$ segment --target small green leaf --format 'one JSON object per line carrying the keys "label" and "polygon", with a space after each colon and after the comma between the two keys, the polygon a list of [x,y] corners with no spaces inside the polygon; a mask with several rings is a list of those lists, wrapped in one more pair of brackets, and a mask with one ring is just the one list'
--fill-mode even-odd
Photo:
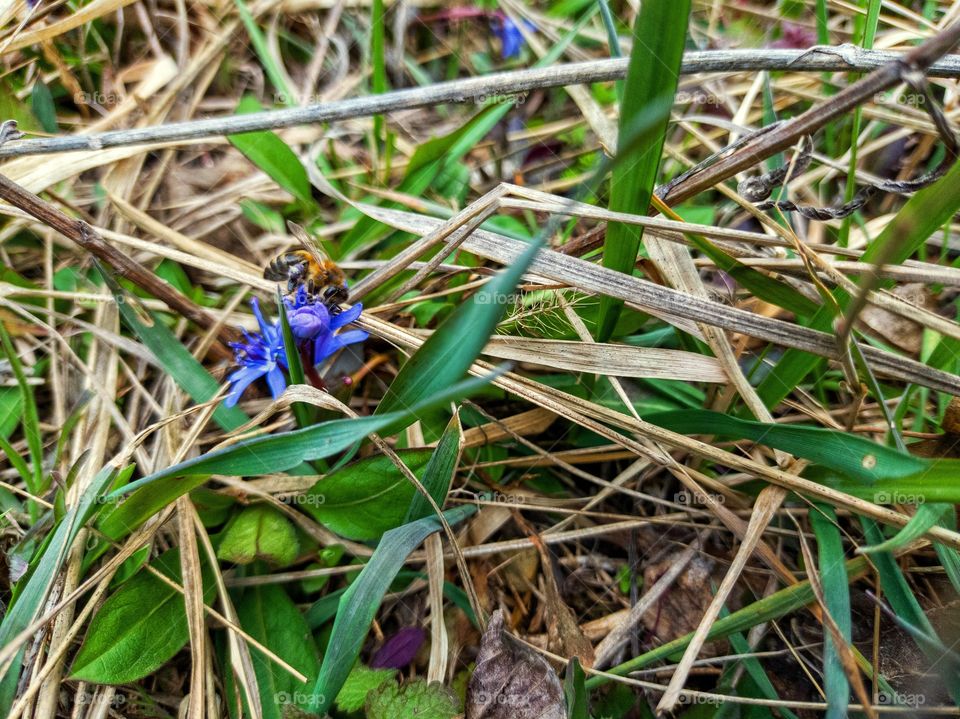
{"label": "small green leaf", "polygon": [[[318,664],[318,652],[309,628],[296,606],[280,585],[256,586],[247,590],[237,604],[237,612],[241,627],[271,651],[307,677],[314,677]],[[302,683],[258,649],[251,647],[251,655],[260,695],[264,719],[285,719],[290,704],[312,712],[308,683]],[[227,673],[232,684],[232,673]]]}
{"label": "small green leaf", "polygon": [[[83,643],[72,665],[71,679],[104,684],[122,684],[135,681],[151,673],[168,661],[185,645],[189,637],[183,593],[177,591],[145,569],[140,571],[105,601],[92,620]],[[172,549],[159,556],[150,564],[164,575],[181,584],[179,549]],[[209,603],[215,595],[215,583],[205,580],[204,600]]]}
{"label": "small green leaf", "polygon": [[[279,185],[303,203],[312,204],[311,186],[306,171],[300,160],[290,147],[277,135],[269,131],[252,132],[228,135],[227,138],[247,159],[264,172]],[[246,95],[237,106],[237,114],[248,114],[262,109],[257,99]]]}
{"label": "small green leaf", "polygon": [[569,719],[589,719],[589,697],[585,685],[585,674],[576,656],[568,661],[564,683],[564,691],[567,707],[567,715]]}
{"label": "small green leaf", "polygon": [[[379,455],[354,462],[320,480],[296,501],[314,518],[342,537],[355,540],[378,539],[383,533],[404,523],[404,517],[416,490],[387,456]],[[433,450],[416,449],[399,451],[398,455],[418,479],[422,479]]]}
{"label": "small green leaf", "polygon": [[273,508],[266,505],[254,505],[243,510],[230,524],[227,528],[217,553],[219,559],[237,564],[248,564],[259,559],[277,567],[289,565],[297,558],[300,549],[295,528],[289,520]]}
{"label": "small green leaf", "polygon": [[459,700],[453,692],[438,682],[427,683],[424,679],[417,679],[401,687],[393,682],[386,683],[369,695],[366,707],[366,719],[451,719],[460,712]]}
{"label": "small green leaf", "polygon": [[351,671],[347,678],[336,699],[336,706],[340,711],[349,712],[357,711],[363,707],[369,693],[394,678],[397,673],[396,669],[373,669],[362,664],[357,664]]}
{"label": "small green leaf", "polygon": [[59,129],[57,119],[56,108],[53,97],[49,88],[42,81],[38,79],[34,84],[31,96],[31,109],[34,115],[39,121],[44,131],[52,134],[57,133]]}

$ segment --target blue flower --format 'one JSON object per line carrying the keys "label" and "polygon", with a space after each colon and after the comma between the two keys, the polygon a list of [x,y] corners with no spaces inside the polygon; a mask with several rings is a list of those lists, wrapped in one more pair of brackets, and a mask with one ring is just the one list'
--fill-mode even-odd
{"label": "blue flower", "polygon": [[231,407],[235,405],[248,386],[261,377],[265,376],[273,398],[277,397],[286,389],[286,380],[281,367],[286,367],[286,359],[281,332],[277,324],[268,324],[261,313],[258,302],[255,297],[250,301],[261,331],[251,334],[244,330],[244,341],[231,343],[239,368],[229,375],[228,380],[231,385],[230,391],[224,401],[224,406]]}
{"label": "blue flower", "polygon": [[[316,366],[345,346],[364,341],[368,336],[367,332],[356,329],[338,333],[340,329],[358,319],[362,311],[362,305],[358,303],[347,310],[333,315],[320,299],[311,296],[301,287],[296,294],[284,298],[288,321],[304,363]],[[256,380],[265,376],[272,395],[276,399],[287,387],[286,373],[287,365],[282,330],[279,322],[266,323],[255,297],[251,303],[260,331],[252,333],[243,330],[244,341],[231,344],[239,368],[228,376],[231,387],[224,401],[225,407],[235,406],[244,391]]]}
{"label": "blue flower", "polygon": [[368,336],[367,332],[360,330],[350,330],[335,335],[337,330],[357,320],[362,312],[362,304],[356,303],[348,310],[332,315],[324,304],[309,297],[302,286],[293,297],[285,298],[284,302],[287,308],[287,317],[294,337],[301,342],[312,342],[312,364],[316,366],[345,346],[364,341]]}
{"label": "blue flower", "polygon": [[[519,55],[525,41],[520,29],[513,20],[504,14],[499,13],[491,19],[492,31],[499,37],[501,44],[502,59],[509,59]],[[527,20],[523,20],[524,25],[528,30],[535,31],[537,27]]]}

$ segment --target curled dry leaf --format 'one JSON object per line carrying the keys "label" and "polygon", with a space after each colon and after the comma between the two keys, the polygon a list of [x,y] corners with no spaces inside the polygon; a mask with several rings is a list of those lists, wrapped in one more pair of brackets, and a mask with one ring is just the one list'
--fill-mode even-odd
{"label": "curled dry leaf", "polygon": [[491,616],[487,629],[482,638],[475,669],[468,686],[466,701],[466,719],[566,719],[566,709],[562,685],[553,669],[545,659],[531,649],[510,638],[505,631],[502,611],[498,610]]}

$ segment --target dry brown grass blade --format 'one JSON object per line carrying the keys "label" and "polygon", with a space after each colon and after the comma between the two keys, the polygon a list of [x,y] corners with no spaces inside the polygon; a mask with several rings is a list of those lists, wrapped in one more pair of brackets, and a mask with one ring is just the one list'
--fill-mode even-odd
{"label": "dry brown grass blade", "polygon": [[619,622],[603,639],[595,648],[596,660],[593,666],[598,669],[607,665],[622,645],[628,640],[629,636],[646,612],[658,602],[669,589],[699,551],[699,547],[689,547],[677,556],[670,568],[650,587],[644,593]]}
{"label": "dry brown grass blade", "polygon": [[195,510],[189,497],[184,495],[176,501],[177,513],[178,538],[180,549],[180,561],[191,656],[191,666],[190,687],[186,712],[187,719],[203,719],[206,702],[206,683],[204,670],[205,664],[204,658],[207,650],[207,639],[204,618],[204,591],[201,565],[195,529]]}
{"label": "dry brown grass blade", "polygon": [[[676,320],[685,320],[691,323],[704,322],[724,329],[830,358],[839,358],[835,341],[829,334],[695,297],[549,250],[543,249],[530,265],[531,273],[595,294],[603,294],[623,300],[629,305],[642,311],[655,312],[672,323],[680,325]],[[918,384],[953,394],[960,394],[960,378],[913,360],[870,347],[864,347],[863,352],[873,368],[880,375]],[[483,230],[477,230],[464,245],[468,251],[506,265],[516,261],[525,246],[522,242]],[[428,217],[395,210],[357,204],[366,214],[398,229],[421,234],[429,233],[441,221]]]}
{"label": "dry brown grass blade", "polygon": [[656,711],[660,715],[672,712],[680,697],[680,693],[686,683],[690,671],[706,639],[709,632],[720,613],[768,524],[781,505],[787,493],[784,489],[777,487],[766,487],[757,497],[747,530],[738,551],[687,647],[682,658],[672,676],[667,689],[657,706]]}
{"label": "dry brown grass blade", "polygon": [[529,363],[551,368],[621,377],[672,379],[711,383],[726,383],[728,379],[723,367],[715,358],[685,351],[559,340],[544,340],[500,335],[494,336],[484,349],[483,354],[491,357]]}

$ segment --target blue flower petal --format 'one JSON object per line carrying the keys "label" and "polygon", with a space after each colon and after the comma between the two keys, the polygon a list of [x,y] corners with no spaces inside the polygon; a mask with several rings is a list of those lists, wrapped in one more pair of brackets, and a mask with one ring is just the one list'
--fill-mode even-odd
{"label": "blue flower petal", "polygon": [[257,367],[244,367],[232,373],[228,378],[231,383],[231,389],[224,401],[224,406],[229,407],[235,406],[244,392],[253,382],[264,374],[264,370]]}
{"label": "blue flower petal", "polygon": [[340,341],[343,346],[365,341],[369,337],[369,333],[363,330],[355,329],[340,333],[336,336]]}
{"label": "blue flower petal", "polygon": [[267,381],[272,395],[274,399],[280,396],[286,388],[286,380],[281,370],[276,365],[266,373]]}
{"label": "blue flower petal", "polygon": [[348,309],[332,317],[330,323],[330,328],[335,330],[357,320],[362,312],[362,303],[356,303]]}
{"label": "blue flower petal", "polygon": [[319,364],[343,347],[343,343],[337,335],[329,334],[327,335],[318,337],[315,343],[313,359],[315,365]]}

